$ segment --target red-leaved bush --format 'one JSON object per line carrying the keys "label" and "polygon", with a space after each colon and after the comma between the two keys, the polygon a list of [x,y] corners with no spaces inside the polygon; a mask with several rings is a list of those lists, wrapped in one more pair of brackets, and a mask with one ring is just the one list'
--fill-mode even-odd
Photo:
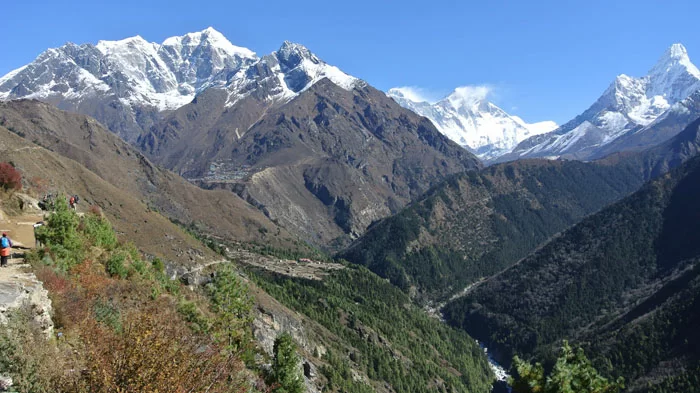
{"label": "red-leaved bush", "polygon": [[20,172],[9,163],[5,162],[0,162],[0,185],[5,191],[12,190],[22,190],[22,177]]}

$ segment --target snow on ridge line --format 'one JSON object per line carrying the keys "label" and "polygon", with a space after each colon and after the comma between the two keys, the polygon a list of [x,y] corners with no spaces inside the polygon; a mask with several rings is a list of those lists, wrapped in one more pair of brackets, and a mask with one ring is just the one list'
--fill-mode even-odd
{"label": "snow on ridge line", "polygon": [[[18,68],[11,71],[7,74],[4,76],[0,77],[0,85],[11,79],[18,74],[28,67],[28,65],[24,65],[24,66]],[[0,94],[4,94],[2,93],[0,93]]]}
{"label": "snow on ridge line", "polygon": [[[160,44],[153,42],[149,42],[139,35],[133,36],[118,40],[99,40],[95,46],[105,55],[112,53],[116,49],[121,48],[130,44],[135,44],[143,47],[148,46],[157,51],[164,47],[181,47],[186,46],[195,47],[201,45],[202,41],[207,40],[216,48],[222,50],[229,55],[258,59],[255,52],[247,48],[234,45],[222,34],[211,27],[208,28],[199,32],[186,33],[185,35],[168,37]],[[185,39],[189,40],[186,44],[182,44]]]}
{"label": "snow on ridge line", "polygon": [[[299,44],[292,44],[308,52],[310,57],[304,57],[297,66],[284,72],[278,63],[271,67],[272,74],[271,78],[277,78],[281,91],[274,94],[268,95],[267,100],[274,101],[288,102],[289,101],[308,89],[321,80],[327,78],[336,85],[346,90],[350,91],[363,82],[360,79],[345,73],[337,67],[330,65],[319,59],[305,47]],[[246,75],[245,70],[260,63],[266,64],[268,60],[264,58],[256,62],[241,69],[232,79],[227,86],[228,92],[228,97],[225,106],[230,107],[250,94],[250,92],[242,93],[238,93],[238,90],[245,90],[246,82]],[[289,87],[287,80],[287,75],[293,75],[299,70],[309,77],[309,81],[301,88],[296,91]],[[279,60],[280,51],[275,51],[272,55]],[[290,44],[289,42],[285,42],[283,46]]]}
{"label": "snow on ridge line", "polygon": [[[631,132],[636,133],[645,130],[672,111],[680,108],[677,104],[682,102],[700,89],[700,70],[692,63],[685,47],[681,44],[672,44],[643,77],[636,77],[623,74],[618,75],[602,94],[582,115],[588,113],[585,118],[580,119],[561,135],[549,135],[541,141],[535,141],[535,146],[525,144],[521,150],[513,150],[519,157],[549,155],[573,154],[581,152],[585,154],[608,144]],[[593,108],[595,113],[589,113]],[[583,131],[586,135],[581,137]]]}
{"label": "snow on ridge line", "polygon": [[[264,60],[246,48],[233,46],[221,33],[210,27],[203,31],[167,38],[160,44],[149,42],[139,35],[115,41],[101,40],[93,47],[107,62],[108,68],[101,71],[126,81],[125,87],[118,99],[128,106],[143,104],[163,110],[176,109],[189,103],[200,92],[210,87],[224,88],[230,92],[227,107],[247,95],[245,87],[259,77],[247,75],[246,70]],[[20,84],[23,73],[34,82],[26,86],[28,90],[22,97],[30,98],[74,100],[111,90],[105,79],[92,74],[62,48],[48,48],[32,62],[9,73],[0,79],[5,85],[0,99],[7,99],[15,86]],[[290,100],[325,77],[346,91],[355,88],[361,80],[343,72],[337,67],[327,64],[302,45],[285,42],[280,49],[286,48],[301,58],[291,70],[276,70],[279,81],[278,87],[269,92],[269,99]],[[193,50],[200,45],[207,45],[213,58],[198,56],[205,61],[212,61],[215,66],[210,75],[204,79],[192,77],[192,73],[180,75],[176,73],[180,66],[190,64]],[[32,65],[44,63],[51,69],[56,62],[71,62],[71,71],[56,75],[53,80],[40,82]],[[223,65],[233,61],[237,68],[235,76],[227,80],[221,77],[220,71]],[[54,88],[60,85],[69,85],[68,90]],[[240,57],[248,57],[248,61],[242,61]],[[272,53],[279,58],[280,51]],[[81,46],[81,50],[90,50]]]}
{"label": "snow on ridge line", "polygon": [[221,33],[210,26],[199,32],[188,33],[182,36],[173,36],[165,39],[159,47],[164,47],[173,46],[171,47],[183,46],[183,41],[187,38],[190,42],[186,45],[191,46],[196,46],[200,45],[203,39],[207,39],[218,48],[231,55],[237,55],[246,58],[257,58],[256,53],[248,48],[234,45]]}
{"label": "snow on ridge line", "polygon": [[533,123],[526,123],[523,119],[516,115],[510,115],[514,120],[533,132],[532,136],[550,132],[556,130],[559,126],[556,122],[549,120],[541,121]]}

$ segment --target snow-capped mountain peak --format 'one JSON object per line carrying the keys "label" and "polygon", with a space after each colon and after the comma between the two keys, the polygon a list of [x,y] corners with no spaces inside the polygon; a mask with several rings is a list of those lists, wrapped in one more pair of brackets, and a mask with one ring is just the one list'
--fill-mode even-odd
{"label": "snow-capped mountain peak", "polygon": [[230,78],[226,87],[228,94],[226,106],[230,107],[251,94],[261,94],[262,90],[265,96],[264,100],[271,102],[282,103],[287,102],[322,79],[327,78],[337,85],[347,90],[351,90],[362,81],[345,73],[338,68],[327,64],[303,45],[285,40],[278,50],[264,57],[248,69],[242,69]]}
{"label": "snow-capped mountain peak", "polygon": [[415,103],[425,102],[422,98],[417,95],[413,93],[413,91],[407,88],[401,87],[394,87],[396,88],[391,88],[387,91],[387,95],[395,100],[402,99],[410,100]]}
{"label": "snow-capped mountain peak", "polygon": [[234,46],[220,33],[211,27],[199,32],[168,38],[161,44],[146,41],[142,36],[136,36],[114,41],[101,40],[96,45],[88,44],[77,45],[69,43],[59,48],[49,49],[38,56],[36,60],[23,68],[12,72],[0,80],[0,99],[23,98],[34,98],[52,102],[68,108],[79,104],[70,102],[98,95],[105,97],[111,96],[128,106],[144,106],[164,110],[175,109],[191,101],[197,93],[208,87],[225,84],[227,75],[258,60],[255,53],[245,48]]}
{"label": "snow-capped mountain peak", "polygon": [[692,74],[700,77],[700,72],[695,65],[691,62],[686,47],[680,43],[676,43],[671,45],[659,59],[655,65],[649,72],[649,75],[665,73],[669,72],[673,67],[680,66],[685,68]]}
{"label": "snow-capped mountain peak", "polygon": [[289,41],[285,41],[276,52],[276,54],[280,64],[290,69],[295,67],[305,60],[307,60],[315,64],[319,64],[321,62],[309,49],[302,45],[297,43],[293,43]]}
{"label": "snow-capped mountain peak", "polygon": [[223,34],[211,27],[209,27],[199,32],[191,33],[180,36],[170,37],[163,41],[162,46],[165,47],[174,48],[179,51],[185,50],[190,56],[199,46],[205,46],[210,47],[222,54],[232,57],[251,58],[255,58],[257,54],[249,49],[233,45]]}
{"label": "snow-capped mountain peak", "polygon": [[669,102],[669,106],[686,98],[700,87],[700,70],[691,62],[686,49],[682,44],[673,44],[658,61],[655,66],[651,69],[646,77],[649,81],[648,92],[648,96],[662,96]]}
{"label": "snow-capped mountain peak", "polygon": [[525,123],[522,119],[511,116],[487,99],[491,88],[484,86],[464,86],[457,88],[446,97],[436,103],[430,103],[423,100],[411,89],[398,87],[391,89],[386,93],[401,105],[431,120],[442,133],[457,143],[473,151],[482,159],[492,159],[508,152],[521,141],[531,136],[551,131],[557,127],[556,123],[550,121],[531,124]]}
{"label": "snow-capped mountain peak", "polygon": [[[158,45],[154,43],[150,43],[144,39],[139,35],[129,37],[124,39],[112,41],[102,40],[98,41],[96,48],[106,55],[122,52],[126,49],[145,49],[143,48],[157,50]],[[65,45],[73,45],[69,43]]]}
{"label": "snow-capped mountain peak", "polygon": [[[343,72],[337,67],[328,64],[319,58],[307,48],[300,44],[285,41],[282,45],[279,50],[274,53],[280,65],[281,69],[285,74],[285,79],[289,88],[296,93],[303,91],[318,81],[324,78],[328,78],[337,85],[347,90],[353,89],[360,80]],[[304,78],[297,77],[304,74]]]}
{"label": "snow-capped mountain peak", "polygon": [[692,63],[685,47],[678,42],[669,47],[644,77],[634,77],[623,74],[617,76],[597,101],[583,113],[551,134],[525,140],[506,158],[523,157],[562,156],[577,158],[595,157],[597,151],[608,151],[606,146],[616,140],[644,129],[665,113],[700,89],[700,70]]}

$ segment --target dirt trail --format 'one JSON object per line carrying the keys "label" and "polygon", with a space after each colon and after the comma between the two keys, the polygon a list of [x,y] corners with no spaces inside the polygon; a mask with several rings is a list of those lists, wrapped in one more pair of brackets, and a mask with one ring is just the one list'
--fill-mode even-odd
{"label": "dirt trail", "polygon": [[13,243],[12,256],[8,262],[8,267],[4,268],[0,268],[0,307],[2,307],[2,299],[7,296],[8,288],[15,287],[14,283],[19,279],[27,274],[27,266],[24,262],[24,254],[27,249],[31,249],[35,247],[34,230],[33,226],[36,222],[44,220],[42,215],[22,215],[24,216],[8,217],[6,215],[4,220],[0,220],[0,232],[6,233]]}
{"label": "dirt trail", "polygon": [[[11,217],[5,217],[5,220],[0,220],[0,232],[7,232],[8,236],[12,241],[16,248],[22,249],[25,248],[34,248],[35,241],[34,236],[34,230],[33,225],[38,222],[43,220],[43,216],[34,214],[32,215],[26,215]],[[13,250],[16,252],[19,250]]]}

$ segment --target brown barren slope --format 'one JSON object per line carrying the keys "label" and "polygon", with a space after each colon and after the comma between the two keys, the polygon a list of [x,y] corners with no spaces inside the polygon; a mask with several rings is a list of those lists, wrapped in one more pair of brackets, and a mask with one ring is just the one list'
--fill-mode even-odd
{"label": "brown barren slope", "polygon": [[0,156],[2,161],[12,161],[30,183],[42,179],[46,181],[50,188],[63,194],[76,193],[83,196],[79,210],[87,210],[89,205],[97,205],[101,207],[117,230],[120,238],[132,241],[144,252],[159,256],[181,268],[187,267],[221,258],[160,214],[148,208],[145,204],[134,198],[126,191],[110,184],[75,161],[68,159],[29,142],[0,126]]}
{"label": "brown barren slope", "polygon": [[104,180],[145,205],[185,224],[194,224],[203,231],[230,240],[246,242],[259,241],[276,245],[290,245],[293,237],[269,220],[266,216],[233,193],[222,190],[204,190],[193,185],[174,173],[157,167],[133,147],[106,129],[93,118],[61,111],[50,105],[32,100],[19,100],[0,103],[0,123],[15,134],[79,163]]}

